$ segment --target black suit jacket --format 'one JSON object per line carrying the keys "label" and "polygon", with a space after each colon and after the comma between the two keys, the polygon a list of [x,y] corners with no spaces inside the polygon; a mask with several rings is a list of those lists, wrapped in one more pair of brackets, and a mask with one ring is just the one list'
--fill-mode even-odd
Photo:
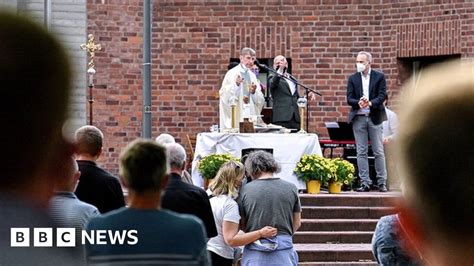
{"label": "black suit jacket", "polygon": [[79,183],[75,193],[79,200],[89,203],[97,207],[102,214],[125,206],[122,188],[118,179],[108,172],[97,166],[97,165],[94,161],[77,160],[77,161],[81,174]]}
{"label": "black suit jacket", "polygon": [[[372,105],[370,108],[370,117],[373,123],[377,125],[388,119],[387,118],[385,110],[383,103],[386,95],[386,81],[383,73],[371,70],[370,76],[369,89],[369,101],[371,101]],[[362,80],[362,75],[359,71],[349,77],[347,87],[347,103],[352,107],[349,114],[349,123],[352,122],[357,113],[360,108],[358,102],[363,95]]]}
{"label": "black suit jacket", "polygon": [[169,182],[163,193],[161,200],[161,207],[175,212],[194,215],[203,221],[205,226],[208,239],[217,236],[217,231],[213,214],[208,195],[204,190],[199,187],[183,182],[180,175],[173,173],[170,176]]}
{"label": "black suit jacket", "polygon": [[[270,85],[269,86],[270,92],[272,96],[273,101],[272,116],[272,122],[285,122],[290,121],[293,116],[295,116],[296,121],[300,123],[300,118],[297,103],[298,97],[298,88],[296,87],[295,93],[291,95],[291,91],[287,81],[283,78],[277,75],[273,75],[275,76],[270,76],[269,81]],[[291,75],[290,74],[290,79],[295,80]]]}

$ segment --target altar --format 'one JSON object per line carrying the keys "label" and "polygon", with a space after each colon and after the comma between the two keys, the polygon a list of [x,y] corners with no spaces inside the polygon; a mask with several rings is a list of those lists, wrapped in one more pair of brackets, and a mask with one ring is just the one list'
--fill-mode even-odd
{"label": "altar", "polygon": [[295,176],[293,171],[301,156],[305,154],[315,154],[322,155],[321,149],[317,134],[289,134],[267,133],[216,133],[200,133],[197,135],[196,144],[192,166],[192,175],[193,183],[198,186],[203,187],[203,180],[199,173],[197,166],[200,159],[207,155],[216,153],[219,154],[228,153],[236,157],[241,158],[243,149],[271,149],[276,160],[281,166],[281,172],[275,175],[281,178],[296,185],[299,189],[303,189],[307,186]]}

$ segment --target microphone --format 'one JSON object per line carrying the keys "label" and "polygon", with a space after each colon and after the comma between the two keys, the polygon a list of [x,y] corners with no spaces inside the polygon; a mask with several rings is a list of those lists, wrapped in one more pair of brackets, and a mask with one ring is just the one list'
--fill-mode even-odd
{"label": "microphone", "polygon": [[257,60],[258,59],[254,60],[254,65],[256,65],[261,68],[265,68],[267,66],[260,64],[261,63]]}

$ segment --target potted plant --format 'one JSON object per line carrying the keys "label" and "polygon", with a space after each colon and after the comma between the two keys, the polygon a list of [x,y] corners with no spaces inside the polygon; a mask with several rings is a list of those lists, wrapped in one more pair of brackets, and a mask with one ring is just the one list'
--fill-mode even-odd
{"label": "potted plant", "polygon": [[326,184],[331,176],[331,161],[321,156],[314,154],[309,155],[304,155],[301,157],[294,170],[294,172],[299,179],[305,182],[307,186],[307,192],[311,194],[319,194],[321,184]]}
{"label": "potted plant", "polygon": [[330,193],[340,193],[342,184],[348,185],[354,180],[355,168],[353,164],[346,160],[340,158],[332,159],[332,163],[334,166],[334,171],[331,176],[328,189]]}
{"label": "potted plant", "polygon": [[231,160],[235,161],[239,161],[239,159],[229,154],[211,154],[204,157],[199,161],[198,165],[198,169],[201,175],[204,179],[204,187],[207,188],[207,184],[208,186],[210,180],[214,178],[222,165],[227,162]]}

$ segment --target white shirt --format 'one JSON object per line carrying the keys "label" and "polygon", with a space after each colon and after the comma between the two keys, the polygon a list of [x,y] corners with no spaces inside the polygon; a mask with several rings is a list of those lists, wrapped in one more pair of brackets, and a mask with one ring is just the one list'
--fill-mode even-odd
{"label": "white shirt", "polygon": [[[294,95],[296,90],[296,84],[292,81],[288,79],[285,79],[288,84],[292,95]],[[289,76],[287,75],[285,76],[289,78]]]}
{"label": "white shirt", "polygon": [[394,138],[399,124],[398,119],[396,113],[386,107],[385,106],[385,110],[387,115],[387,120],[382,123],[383,129],[383,137],[392,139]]}
{"label": "white shirt", "polygon": [[[370,79],[371,69],[369,69],[367,76],[363,76],[365,75],[361,72],[362,85],[363,91],[363,96],[365,96],[368,100],[369,98],[369,89]],[[365,107],[367,108],[362,108],[356,113],[359,114],[366,114],[370,113],[370,107]]]}
{"label": "white shirt", "polygon": [[238,205],[236,201],[230,197],[226,195],[219,195],[221,196],[212,197],[210,200],[211,205],[218,234],[217,236],[210,239],[207,244],[207,250],[211,251],[217,254],[222,257],[229,259],[233,259],[234,255],[234,249],[226,244],[223,235],[223,222],[226,221],[235,223],[239,225],[240,217],[239,212]]}

